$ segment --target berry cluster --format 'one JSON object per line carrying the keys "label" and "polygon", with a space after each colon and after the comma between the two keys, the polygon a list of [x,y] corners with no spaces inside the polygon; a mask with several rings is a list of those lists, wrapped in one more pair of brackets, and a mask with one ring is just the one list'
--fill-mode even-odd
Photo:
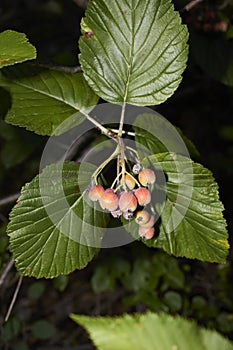
{"label": "berry cluster", "polygon": [[144,208],[137,211],[138,206],[144,207],[151,202],[151,194],[147,186],[154,184],[156,177],[154,171],[148,168],[142,169],[140,164],[135,164],[132,169],[133,175],[129,173],[125,174],[122,177],[120,186],[116,189],[110,188],[105,189],[100,185],[97,184],[91,187],[89,191],[89,197],[91,201],[98,201],[102,209],[109,211],[113,217],[118,218],[121,216],[128,220],[135,216],[135,221],[139,226],[138,232],[140,237],[147,239],[151,239],[154,235],[154,225],[155,221],[153,216]]}

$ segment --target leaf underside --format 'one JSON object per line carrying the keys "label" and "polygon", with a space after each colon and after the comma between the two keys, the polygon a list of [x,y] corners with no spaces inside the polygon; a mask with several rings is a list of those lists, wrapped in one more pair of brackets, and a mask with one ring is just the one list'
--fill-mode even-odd
{"label": "leaf underside", "polygon": [[181,76],[186,66],[188,50],[187,44],[188,34],[186,26],[181,24],[181,19],[178,12],[176,12],[170,0],[128,0],[123,2],[103,0],[92,0],[89,4],[85,13],[86,17],[82,22],[82,29],[83,35],[79,41],[81,53],[79,57],[84,74],[89,84],[98,95],[108,102],[119,103],[126,102],[131,104],[144,106],[160,104],[172,95],[177,88],[181,80]]}
{"label": "leaf underside", "polygon": [[8,226],[8,234],[10,237],[10,249],[12,252],[19,272],[28,276],[52,278],[62,274],[67,274],[76,269],[81,269],[85,267],[89,261],[93,259],[94,255],[98,252],[107,222],[107,214],[103,212],[98,211],[95,205],[91,206],[81,188],[86,188],[90,182],[91,177],[95,167],[90,164],[83,164],[80,171],[80,165],[72,162],[66,162],[51,165],[45,168],[45,170],[24,187],[18,202],[13,209],[10,215],[10,222]]}
{"label": "leaf underside", "polygon": [[125,315],[122,317],[91,317],[80,315],[71,314],[71,319],[86,329],[90,336],[93,342],[99,350],[133,350],[185,350],[189,349],[196,350],[217,350],[221,349],[228,350],[233,350],[233,344],[215,331],[211,331],[198,326],[193,322],[184,319],[180,317],[174,317],[164,314],[157,315],[149,312],[146,314]]}

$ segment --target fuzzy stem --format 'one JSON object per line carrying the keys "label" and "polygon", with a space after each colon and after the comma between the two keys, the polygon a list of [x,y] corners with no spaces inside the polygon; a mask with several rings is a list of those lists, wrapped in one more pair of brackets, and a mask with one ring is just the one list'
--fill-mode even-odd
{"label": "fuzzy stem", "polygon": [[119,143],[116,148],[112,154],[111,153],[110,157],[105,160],[95,171],[92,176],[93,177],[96,184],[98,183],[97,180],[97,178],[100,172],[104,169],[106,165],[118,155],[119,155],[120,152],[119,147]]}
{"label": "fuzzy stem", "polygon": [[113,133],[112,131],[106,128],[100,123],[93,118],[88,114],[84,112],[81,112],[87,119],[99,129],[102,133],[103,134],[112,139],[116,142],[117,142],[116,138],[112,135]]}
{"label": "fuzzy stem", "polygon": [[125,101],[122,106],[121,116],[119,126],[118,137],[121,138],[123,133],[124,119],[125,117],[126,103]]}

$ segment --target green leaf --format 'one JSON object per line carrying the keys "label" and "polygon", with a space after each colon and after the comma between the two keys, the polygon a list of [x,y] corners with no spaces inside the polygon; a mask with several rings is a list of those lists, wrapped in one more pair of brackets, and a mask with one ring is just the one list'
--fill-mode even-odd
{"label": "green leaf", "polygon": [[170,311],[173,312],[177,312],[181,310],[182,306],[182,298],[180,294],[176,292],[172,291],[167,291],[169,292],[166,292],[163,299],[164,303],[168,306]]}
{"label": "green leaf", "polygon": [[128,261],[127,260],[123,258],[118,256],[112,255],[112,256],[108,258],[107,263],[105,261],[101,264],[97,265],[94,271],[94,273],[91,279],[91,284],[93,289],[95,293],[100,293],[106,291],[112,290],[115,288],[116,280],[122,278],[129,273],[130,269],[130,265]]}
{"label": "green leaf", "polygon": [[36,50],[34,46],[29,43],[27,38],[25,34],[10,30],[6,30],[0,34],[0,68],[6,66],[11,65],[28,60],[36,58]]}
{"label": "green leaf", "polygon": [[135,138],[137,145],[137,149],[141,158],[145,157],[152,154],[168,152],[174,152],[186,156],[190,155],[197,158],[199,157],[199,153],[194,144],[184,135],[180,129],[175,127],[171,124],[164,118],[160,115],[154,112],[153,114],[147,113],[142,114],[138,115],[134,122]]}
{"label": "green leaf", "polygon": [[[200,67],[209,75],[213,78],[221,82],[226,85],[233,86],[233,45],[232,40],[227,40],[222,32],[217,35],[204,35],[197,32],[192,32],[191,40],[192,42],[192,52],[195,60]],[[224,51],[224,55],[222,54]]]}
{"label": "green leaf", "polygon": [[34,282],[33,284],[29,286],[27,293],[27,297],[31,300],[36,300],[40,298],[43,294],[45,290],[45,285],[41,282],[37,281],[39,282]]}
{"label": "green leaf", "polygon": [[122,317],[109,318],[111,317],[98,317],[94,318],[85,316],[72,314],[71,317],[75,322],[84,327],[99,350],[133,350],[185,350],[189,349],[196,350],[233,350],[233,344],[218,333],[199,327],[193,322],[184,319],[180,317],[173,317],[163,314],[159,315],[152,313],[148,313],[143,315],[137,314],[133,316],[129,315],[125,315]]}
{"label": "green leaf", "polygon": [[126,102],[136,105],[155,105],[163,102],[172,95],[177,88],[182,78],[182,74],[186,65],[188,49],[187,45],[188,33],[186,26],[181,24],[181,19],[178,12],[176,12],[170,0],[128,0],[123,2],[103,0],[89,2],[86,12],[86,16],[82,22],[82,29],[83,35],[79,41],[81,53],[79,57],[84,74],[89,84],[98,95],[108,102]]}
{"label": "green leaf", "polygon": [[25,161],[42,143],[42,138],[37,135],[31,133],[21,128],[14,127],[10,125],[5,123],[4,121],[0,120],[0,137],[4,139],[5,143],[2,146],[0,153],[0,158],[6,168],[10,168]]}
{"label": "green leaf", "polygon": [[98,98],[90,88],[83,77],[82,73],[71,74],[43,68],[39,68],[31,65],[21,65],[16,67],[11,67],[3,70],[3,74],[0,77],[0,84],[10,91],[12,98],[12,105],[6,116],[6,121],[11,124],[24,127],[29,130],[41,135],[58,135],[81,123],[85,118],[85,114],[89,112],[98,102]]}
{"label": "green leaf", "polygon": [[83,269],[98,251],[107,224],[108,214],[98,210],[97,204],[92,205],[87,197],[86,188],[90,182],[91,177],[95,167],[90,164],[78,164],[71,162],[52,164],[45,168],[43,172],[35,178],[23,188],[20,198],[10,214],[10,220],[7,231],[10,238],[10,248],[15,259],[18,270],[24,275],[30,276],[52,278],[62,274],[67,274],[76,269]]}
{"label": "green leaf", "polygon": [[158,237],[152,239],[144,242],[149,246],[162,248],[167,252],[176,256],[184,256],[188,258],[194,258],[211,262],[225,262],[228,253],[229,245],[227,240],[228,236],[226,228],[226,223],[222,213],[223,209],[223,205],[219,199],[218,186],[209,170],[185,157],[171,153],[160,153],[162,154],[153,155],[144,160],[144,166],[152,165],[156,168],[159,164],[167,176],[166,191],[166,201],[162,209],[161,216],[161,223]]}
{"label": "green leaf", "polygon": [[56,328],[49,322],[45,320],[39,320],[32,324],[32,330],[33,336],[39,339],[48,339],[52,337],[56,334]]}

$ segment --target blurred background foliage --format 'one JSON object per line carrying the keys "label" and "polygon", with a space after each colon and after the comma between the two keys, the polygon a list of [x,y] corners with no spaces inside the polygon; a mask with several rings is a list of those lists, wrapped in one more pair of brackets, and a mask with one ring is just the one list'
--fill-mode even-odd
{"label": "blurred background foliage", "polygon": [[[78,328],[69,318],[70,313],[93,315],[117,315],[127,312],[142,312],[149,309],[158,312],[178,313],[186,317],[195,319],[198,323],[216,329],[233,340],[232,250],[226,265],[202,263],[185,259],[176,259],[156,250],[149,249],[136,242],[113,250],[104,249],[83,271],[77,271],[68,276],[62,276],[53,280],[39,280],[24,278],[17,301],[8,322],[4,323],[4,318],[8,310],[19,276],[13,267],[0,284],[0,321],[1,327],[0,348],[5,350],[50,349],[78,349],[86,350],[94,348],[82,328]],[[190,30],[190,52],[188,64],[182,83],[174,95],[164,104],[154,108],[179,128],[194,142],[200,152],[200,162],[212,170],[220,188],[220,196],[226,208],[225,213],[232,244],[233,209],[232,192],[233,158],[233,2],[225,0],[191,2],[179,0],[173,2]],[[31,43],[37,48],[38,62],[51,65],[73,66],[78,65],[78,38],[80,34],[80,21],[84,13],[86,0],[0,0],[0,31],[10,29],[26,33]],[[5,123],[4,116],[10,105],[10,97],[4,90],[0,91],[0,271],[1,277],[11,258],[8,249],[8,239],[5,232],[10,209],[14,203],[10,201],[1,202],[11,195],[16,197],[22,186],[38,173],[40,157],[47,139]]]}

